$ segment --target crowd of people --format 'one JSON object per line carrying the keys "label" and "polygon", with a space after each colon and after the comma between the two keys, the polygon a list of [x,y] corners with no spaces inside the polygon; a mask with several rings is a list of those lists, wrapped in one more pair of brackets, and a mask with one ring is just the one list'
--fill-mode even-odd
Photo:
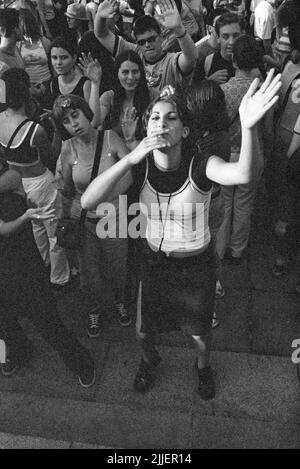
{"label": "crowd of people", "polygon": [[[272,274],[277,277],[285,274],[297,257],[300,229],[300,98],[300,4],[295,0],[113,0],[68,2],[64,0],[17,0],[8,6],[4,3],[0,9],[0,337],[5,342],[7,354],[1,373],[8,377],[31,359],[32,347],[18,320],[22,314],[28,315],[48,343],[58,351],[68,368],[76,374],[83,388],[94,385],[96,366],[90,354],[61,321],[57,307],[57,298],[72,290],[79,277],[82,303],[87,319],[87,334],[92,339],[99,337],[105,314],[117,318],[121,326],[127,327],[135,320],[141,359],[133,384],[136,392],[146,392],[155,382],[155,371],[161,360],[155,345],[158,333],[181,329],[191,335],[195,348],[199,395],[206,401],[215,397],[215,386],[209,358],[212,329],[220,324],[214,310],[215,299],[226,295],[222,282],[222,265],[226,262],[233,266],[243,263],[247,254],[255,196],[262,177],[270,210],[270,225],[277,247]],[[80,241],[72,251],[60,233],[64,224],[73,221]],[[131,304],[135,304],[136,318],[128,312]],[[294,287],[300,295],[300,282]]]}

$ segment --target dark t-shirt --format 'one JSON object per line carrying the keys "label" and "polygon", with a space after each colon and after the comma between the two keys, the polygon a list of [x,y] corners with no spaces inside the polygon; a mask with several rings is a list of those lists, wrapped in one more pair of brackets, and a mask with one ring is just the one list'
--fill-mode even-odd
{"label": "dark t-shirt", "polygon": [[193,79],[193,84],[197,84],[214,73],[220,70],[226,69],[228,72],[228,80],[234,76],[235,76],[235,70],[231,62],[224,59],[221,55],[220,51],[217,51],[213,56],[210,68],[207,77],[205,71],[205,60],[208,60],[208,58],[199,58],[196,63]]}
{"label": "dark t-shirt", "polygon": [[[42,268],[42,261],[34,241],[31,223],[25,223],[20,231],[7,237],[0,235],[0,250],[1,254],[0,273],[13,278],[14,282],[23,275],[28,275],[32,271],[37,271],[39,267]],[[6,222],[12,221],[20,217],[28,208],[24,199],[20,195],[12,193],[4,193],[0,195],[0,219]]]}

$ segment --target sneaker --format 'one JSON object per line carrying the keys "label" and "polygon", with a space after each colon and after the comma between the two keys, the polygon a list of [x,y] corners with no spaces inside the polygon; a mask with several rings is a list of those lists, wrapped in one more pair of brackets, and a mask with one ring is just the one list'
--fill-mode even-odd
{"label": "sneaker", "polygon": [[161,361],[161,357],[159,355],[157,351],[155,351],[155,354],[150,362],[145,362],[142,358],[141,360],[138,371],[135,377],[134,384],[134,389],[138,392],[143,393],[148,391],[154,382],[154,371],[155,369]]}
{"label": "sneaker", "polygon": [[98,312],[98,308],[95,309],[90,311],[89,314],[89,324],[87,330],[88,336],[91,338],[97,338],[100,334],[100,313]]}
{"label": "sneaker", "polygon": [[279,277],[285,274],[286,272],[286,265],[284,264],[279,264],[275,263],[273,266],[272,271],[272,275],[275,277]]}
{"label": "sneaker", "polygon": [[221,298],[225,296],[225,290],[222,285],[219,279],[218,281],[217,279],[216,284],[215,295],[215,299],[217,299]]}
{"label": "sneaker", "polygon": [[212,374],[212,370],[211,370],[210,366],[200,369],[198,367],[198,363],[196,358],[196,368],[198,375],[199,382],[198,385],[198,390],[201,398],[206,401],[214,398],[216,393],[215,390],[215,385]]}
{"label": "sneaker", "polygon": [[220,322],[217,318],[216,312],[214,312],[213,314],[212,323],[212,327],[211,325],[212,329],[213,329],[219,326]]}
{"label": "sneaker", "polygon": [[93,362],[90,362],[81,372],[78,376],[78,378],[80,385],[84,388],[88,388],[94,385],[96,377],[96,372],[95,367]]}
{"label": "sneaker", "polygon": [[123,303],[115,303],[115,308],[118,315],[118,320],[121,326],[126,327],[130,325],[131,323],[131,319]]}
{"label": "sneaker", "polygon": [[14,374],[18,367],[17,366],[16,362],[11,360],[7,357],[5,363],[1,364],[1,371],[3,376],[10,376]]}

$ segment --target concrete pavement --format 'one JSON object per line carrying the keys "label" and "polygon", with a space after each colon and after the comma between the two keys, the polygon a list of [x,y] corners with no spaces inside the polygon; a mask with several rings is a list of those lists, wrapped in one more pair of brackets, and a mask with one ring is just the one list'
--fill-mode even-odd
{"label": "concrete pavement", "polygon": [[221,324],[213,333],[212,365],[217,385],[217,396],[212,402],[202,402],[198,395],[192,345],[189,338],[177,333],[161,336],[159,348],[164,362],[158,368],[156,385],[145,395],[138,395],[132,389],[132,383],[139,361],[139,357],[133,325],[127,328],[120,327],[116,318],[105,317],[100,339],[87,340],[85,329],[86,321],[76,292],[60,300],[59,307],[64,320],[78,335],[81,341],[90,349],[97,361],[97,381],[93,388],[84,391],[66,369],[56,353],[38,336],[30,323],[25,318],[22,322],[34,344],[36,352],[31,365],[10,378],[0,377],[0,433],[0,447],[54,448],[58,447],[72,449],[78,447],[121,448],[300,448],[300,392],[295,365],[291,362],[292,340],[300,338],[299,297],[293,292],[296,281],[296,268],[280,279],[273,279],[270,274],[274,252],[269,226],[268,212],[260,192],[256,211],[248,256],[241,266],[224,266],[224,284],[227,296],[216,302],[216,308]]}

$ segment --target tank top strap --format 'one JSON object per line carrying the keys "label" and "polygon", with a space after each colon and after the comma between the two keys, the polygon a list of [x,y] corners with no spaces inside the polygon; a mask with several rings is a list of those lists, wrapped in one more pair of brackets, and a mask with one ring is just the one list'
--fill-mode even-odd
{"label": "tank top strap", "polygon": [[55,100],[61,93],[59,89],[58,78],[59,77],[55,77],[51,80],[50,84],[50,88],[52,95],[54,99]]}
{"label": "tank top strap", "polygon": [[26,118],[28,119],[23,120],[16,128],[12,134],[7,144],[6,149],[9,149],[14,139],[18,133],[21,128],[27,123],[30,122],[30,119]]}
{"label": "tank top strap", "polygon": [[79,79],[79,80],[77,84],[71,93],[77,95],[83,98],[84,98],[84,93],[83,88],[85,83],[88,79],[87,77],[83,76]]}

